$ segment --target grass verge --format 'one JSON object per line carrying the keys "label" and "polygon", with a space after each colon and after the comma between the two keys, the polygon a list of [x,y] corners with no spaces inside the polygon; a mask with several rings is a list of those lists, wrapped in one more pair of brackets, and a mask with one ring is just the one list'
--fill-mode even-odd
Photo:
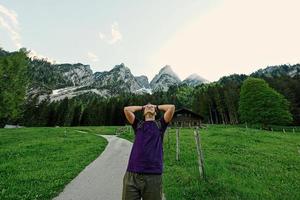
{"label": "grass verge", "polygon": [[84,168],[101,154],[107,144],[105,139],[96,135],[79,132],[72,128],[23,128],[21,129],[0,129],[0,199],[51,199],[59,194],[63,190],[64,186],[79,174]]}
{"label": "grass verge", "polygon": [[[293,133],[273,132],[255,129],[230,126],[225,126],[211,125],[206,129],[201,129],[201,142],[204,154],[205,164],[206,180],[201,180],[199,175],[195,142],[193,130],[184,128],[180,129],[180,150],[179,161],[176,161],[176,138],[175,129],[170,129],[164,138],[164,159],[163,190],[167,199],[172,200],[224,199],[300,199],[300,133]],[[135,138],[133,134],[126,133],[120,136],[133,142]]]}

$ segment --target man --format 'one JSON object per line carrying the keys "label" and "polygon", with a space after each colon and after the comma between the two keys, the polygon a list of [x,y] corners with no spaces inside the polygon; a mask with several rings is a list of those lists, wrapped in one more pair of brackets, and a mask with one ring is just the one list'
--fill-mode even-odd
{"label": "man", "polygon": [[[143,106],[132,106],[124,107],[124,112],[127,119],[134,129],[135,139],[132,148],[126,172],[123,178],[123,187],[122,200],[140,200],[141,198],[144,200],[162,200],[162,183],[163,161],[163,141],[164,133],[172,118],[175,110],[175,106],[171,104],[155,105],[149,103]],[[134,112],[139,111],[139,109],[143,111],[144,120],[141,120],[135,117]],[[158,110],[164,111],[164,115],[159,119],[155,120]]]}

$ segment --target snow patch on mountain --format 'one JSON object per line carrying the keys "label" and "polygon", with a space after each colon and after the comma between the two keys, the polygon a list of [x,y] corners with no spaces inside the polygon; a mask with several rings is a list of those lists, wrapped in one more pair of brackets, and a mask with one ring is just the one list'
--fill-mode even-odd
{"label": "snow patch on mountain", "polygon": [[77,86],[73,87],[70,87],[54,90],[53,89],[52,94],[49,95],[50,98],[50,102],[55,101],[59,101],[64,99],[65,98],[71,98],[87,93],[91,92],[101,96],[107,98],[111,95],[110,94],[109,90],[105,89],[101,90],[94,89],[96,88],[90,89],[85,89],[79,90],[82,88],[87,87],[85,86]]}
{"label": "snow patch on mountain", "polygon": [[144,93],[152,94],[152,89],[150,88],[146,88],[144,87],[139,89],[133,92],[136,94],[146,94]]}

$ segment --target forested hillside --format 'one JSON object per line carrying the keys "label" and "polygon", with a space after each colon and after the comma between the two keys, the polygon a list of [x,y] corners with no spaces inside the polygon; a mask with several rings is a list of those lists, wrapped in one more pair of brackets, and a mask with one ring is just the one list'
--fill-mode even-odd
{"label": "forested hillside", "polygon": [[[97,86],[103,84],[103,81],[113,81],[114,79],[108,76],[112,74],[116,77],[118,73],[123,72],[127,74],[133,85],[139,85],[141,81],[130,75],[127,67],[118,64],[111,72],[97,72],[93,74],[88,65],[79,64],[67,64],[53,65],[42,60],[36,60],[18,57],[18,53],[12,53],[0,50],[0,78],[1,82],[0,103],[2,113],[0,116],[2,126],[7,123],[16,123],[27,126],[67,126],[90,125],[123,125],[127,122],[123,113],[123,107],[130,105],[143,105],[148,102],[155,104],[174,104],[177,108],[186,107],[203,116],[206,123],[221,124],[238,124],[242,122],[238,111],[240,98],[241,87],[243,83],[249,76],[263,79],[273,89],[284,96],[288,103],[288,108],[292,115],[292,125],[300,125],[300,65],[285,65],[268,67],[257,71],[249,75],[241,74],[233,74],[229,76],[225,76],[214,82],[206,82],[191,85],[186,83],[186,81],[179,84],[170,82],[167,89],[153,91],[153,93],[144,92],[138,93],[123,89],[117,89],[118,85],[122,85],[121,79],[118,79],[118,84],[112,83],[111,88],[106,85],[102,87],[116,94],[108,96],[93,92],[78,93],[70,98],[67,96],[60,96],[60,99],[56,101],[51,100],[46,94],[53,94],[53,90],[66,87],[73,87],[71,92],[86,91],[91,86],[96,84],[92,81],[98,78]],[[12,88],[24,88],[26,95],[22,102],[13,100],[22,98],[23,93]],[[16,82],[21,75],[25,78],[24,84],[20,84],[20,81]],[[22,75],[19,70],[27,68],[26,76]],[[174,73],[172,72],[167,75],[163,74],[158,74],[166,80],[166,76],[170,76]],[[164,67],[162,71],[166,72],[172,70],[168,67]],[[19,98],[12,98],[14,93]],[[173,80],[175,75],[167,80]],[[137,113],[139,118],[141,113]],[[129,88],[134,86],[128,85]],[[84,90],[81,88],[85,86]]]}

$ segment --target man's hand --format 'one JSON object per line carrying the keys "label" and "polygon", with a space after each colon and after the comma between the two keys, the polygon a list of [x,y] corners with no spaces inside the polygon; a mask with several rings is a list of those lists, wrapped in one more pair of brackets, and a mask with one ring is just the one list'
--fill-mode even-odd
{"label": "man's hand", "polygon": [[175,105],[171,104],[165,104],[163,105],[158,105],[158,109],[163,111],[165,112],[164,115],[164,119],[166,123],[168,123],[172,120],[175,110]]}
{"label": "man's hand", "polygon": [[133,124],[135,117],[134,112],[138,111],[143,109],[143,106],[127,106],[125,107],[124,108],[124,113],[126,117],[130,124]]}

